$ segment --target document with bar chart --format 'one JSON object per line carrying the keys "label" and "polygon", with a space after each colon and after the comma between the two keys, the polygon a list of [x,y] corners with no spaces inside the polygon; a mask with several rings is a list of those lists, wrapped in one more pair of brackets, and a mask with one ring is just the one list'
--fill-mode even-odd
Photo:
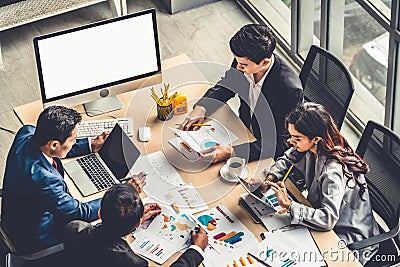
{"label": "document with bar chart", "polygon": [[167,206],[162,206],[162,212],[160,215],[156,216],[147,229],[136,234],[134,233],[135,240],[130,245],[133,251],[157,263],[161,264],[163,263],[176,252],[190,245],[191,231],[196,225],[193,221],[189,220],[189,216],[178,212]]}
{"label": "document with bar chart", "polygon": [[195,216],[196,219],[199,223],[208,233],[210,246],[205,251],[205,258],[203,264],[207,267],[231,266],[235,267],[244,266],[259,266],[255,259],[247,255],[248,249],[252,247],[257,247],[258,241],[252,232],[244,225],[223,205],[219,205],[205,212]]}
{"label": "document with bar chart", "polygon": [[200,225],[208,232],[209,238],[209,242],[216,250],[232,251],[241,246],[245,245],[253,244],[251,243],[258,244],[257,240],[253,233],[236,218],[227,208],[222,205],[219,205],[199,215],[195,216]]}

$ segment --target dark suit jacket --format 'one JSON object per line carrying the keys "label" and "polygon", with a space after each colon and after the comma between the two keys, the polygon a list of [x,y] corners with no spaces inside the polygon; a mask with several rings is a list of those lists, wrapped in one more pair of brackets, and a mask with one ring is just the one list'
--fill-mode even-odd
{"label": "dark suit jacket", "polygon": [[[94,226],[88,223],[81,221],[71,221],[65,228],[65,237],[64,241],[65,255],[65,262],[67,266],[82,267],[92,266],[101,267],[148,267],[148,262],[134,253],[125,240],[121,238],[110,237],[101,224]],[[204,258],[194,249],[189,249],[179,257],[171,266],[176,267],[192,267],[200,265]]]}
{"label": "dark suit jacket", "polygon": [[298,76],[285,62],[275,55],[275,61],[263,84],[260,95],[255,108],[254,115],[250,117],[249,98],[249,82],[241,71],[236,70],[237,63],[235,59],[232,64],[232,68],[226,72],[224,77],[213,87],[209,89],[203,97],[195,104],[206,107],[207,115],[211,114],[231,98],[238,94],[240,101],[239,115],[243,123],[251,130],[257,141],[236,146],[234,148],[236,155],[245,158],[249,161],[254,161],[261,158],[272,157],[277,157],[283,154],[286,148],[286,139],[284,136],[284,120],[287,114],[297,106],[303,102],[303,92],[301,83]]}
{"label": "dark suit jacket", "polygon": [[[11,147],[7,158],[3,189],[2,212],[2,224],[19,252],[32,252],[61,242],[64,227],[67,222],[76,219],[91,221],[98,218],[97,212],[100,206],[100,199],[85,203],[81,203],[70,195],[63,177],[64,171],[61,160],[56,159],[59,171],[54,168],[43,155],[37,146],[33,146],[32,139],[35,130],[34,126],[27,125],[22,127],[18,132]],[[90,152],[88,139],[80,139],[67,156],[77,156]]]}

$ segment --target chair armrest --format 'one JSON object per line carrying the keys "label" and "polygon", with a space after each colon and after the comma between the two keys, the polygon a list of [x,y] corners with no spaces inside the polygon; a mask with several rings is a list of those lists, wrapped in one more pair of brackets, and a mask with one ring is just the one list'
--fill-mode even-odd
{"label": "chair armrest", "polygon": [[396,226],[396,227],[387,232],[362,240],[352,243],[347,246],[350,250],[359,250],[375,244],[377,244],[390,239],[398,235],[399,233],[399,225]]}
{"label": "chair armrest", "polygon": [[62,243],[55,245],[36,252],[30,253],[32,254],[19,255],[20,258],[31,261],[31,260],[35,260],[49,256],[63,251],[64,249],[64,244]]}

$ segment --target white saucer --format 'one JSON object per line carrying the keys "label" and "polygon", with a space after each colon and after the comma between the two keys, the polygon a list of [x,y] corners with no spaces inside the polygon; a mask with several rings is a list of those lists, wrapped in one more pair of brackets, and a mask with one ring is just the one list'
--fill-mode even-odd
{"label": "white saucer", "polygon": [[[223,179],[229,182],[237,182],[239,181],[235,178],[237,177],[232,177],[229,173],[228,168],[228,164],[226,164],[222,166],[220,170],[220,174]],[[249,169],[247,164],[243,174],[240,178],[246,179],[249,174]]]}

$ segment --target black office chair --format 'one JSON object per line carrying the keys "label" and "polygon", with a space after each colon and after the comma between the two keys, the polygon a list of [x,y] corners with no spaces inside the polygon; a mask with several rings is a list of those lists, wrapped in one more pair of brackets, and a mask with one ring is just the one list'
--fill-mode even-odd
{"label": "black office chair", "polygon": [[[380,227],[381,234],[370,238],[347,245],[349,249],[356,250],[367,247],[371,245],[379,243],[380,247],[378,252],[378,256],[369,261],[366,266],[389,266],[400,261],[398,250],[400,247],[399,230],[400,214],[400,137],[395,133],[389,129],[373,121],[369,121],[364,131],[357,147],[356,151],[367,163],[371,169],[370,173],[365,175],[372,204],[373,209],[383,220],[389,229],[389,231],[385,231]],[[393,257],[393,259],[378,262],[374,259],[380,260],[384,258]]]}
{"label": "black office chair", "polygon": [[[62,243],[53,246],[30,254],[23,254],[19,253],[13,244],[0,221],[0,254],[2,258],[1,261],[2,262],[0,266],[11,267],[39,267],[56,266],[60,266],[60,261],[62,261],[64,247]],[[2,189],[0,189],[0,197],[2,197]]]}
{"label": "black office chair", "polygon": [[341,128],[343,122],[354,91],[353,81],[347,68],[337,57],[320,47],[312,45],[309,51],[299,76],[303,86],[305,99],[308,102],[314,102],[323,105],[331,115],[339,129]]}

